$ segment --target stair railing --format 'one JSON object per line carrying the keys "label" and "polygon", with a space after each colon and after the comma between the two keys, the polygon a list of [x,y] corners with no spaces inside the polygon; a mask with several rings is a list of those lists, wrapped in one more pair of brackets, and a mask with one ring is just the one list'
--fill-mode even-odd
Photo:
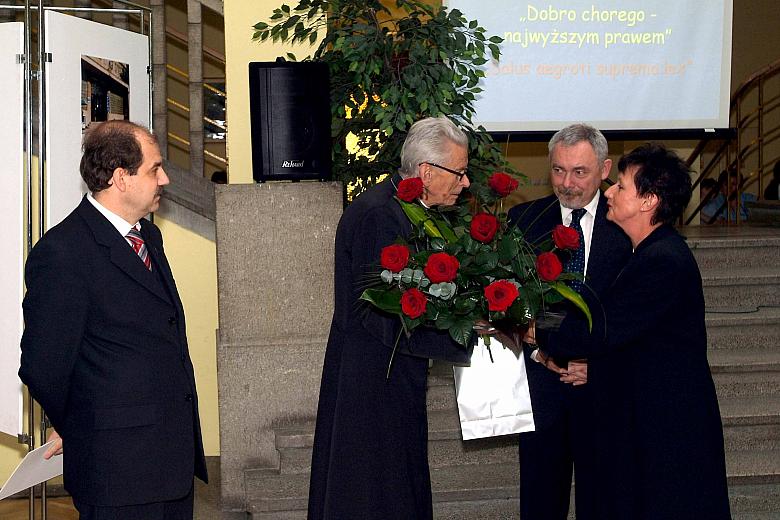
{"label": "stair railing", "polygon": [[[758,200],[762,199],[765,180],[771,174],[773,166],[780,158],[780,60],[776,60],[747,78],[736,90],[732,96],[730,106],[730,119],[734,134],[722,140],[703,139],[696,147],[687,160],[689,166],[702,159],[705,163],[693,185],[695,190],[705,178],[717,178],[721,172],[735,172],[743,179],[735,193],[727,190],[726,197],[737,201],[734,213],[725,210],[725,224],[740,224],[743,194],[749,187],[758,190]],[[701,201],[684,223],[689,224],[698,217],[706,201]]]}

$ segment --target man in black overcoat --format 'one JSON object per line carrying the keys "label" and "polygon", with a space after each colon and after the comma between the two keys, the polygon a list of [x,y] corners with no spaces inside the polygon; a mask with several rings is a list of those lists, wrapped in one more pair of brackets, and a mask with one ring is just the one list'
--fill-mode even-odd
{"label": "man in black overcoat", "polygon": [[193,475],[207,481],[193,368],[188,351],[183,308],[164,250],[160,230],[144,217],[158,208],[163,186],[168,183],[157,141],[145,128],[126,121],[110,121],[91,128],[85,136],[80,171],[90,191],[72,213],[45,234],[28,255],[25,276],[27,292],[23,303],[25,326],[19,375],[46,413],[55,431],[49,437],[58,440],[49,455],[61,447],[64,458],[64,482],[82,519],[143,520],[167,520],[193,518]]}
{"label": "man in black overcoat", "polygon": [[466,172],[468,161],[466,135],[447,119],[442,117],[421,120],[412,126],[403,147],[399,172],[361,195],[346,208],[338,227],[335,246],[335,307],[323,368],[313,452],[308,515],[311,520],[383,519],[424,520],[432,518],[432,497],[427,455],[427,426],[426,389],[429,358],[466,364],[471,354],[452,340],[447,332],[424,328],[416,329],[410,338],[399,334],[402,326],[398,316],[386,314],[358,299],[380,258],[382,248],[410,235],[411,225],[394,196],[402,178],[419,177],[425,187],[419,201],[428,206],[453,204],[461,191],[470,185]]}
{"label": "man in black overcoat", "polygon": [[[520,506],[522,520],[566,520],[568,512],[573,468],[575,475],[575,505],[578,520],[598,520],[595,515],[592,471],[594,467],[593,435],[597,434],[590,426],[594,403],[589,384],[575,386],[564,384],[556,371],[547,369],[536,356],[527,345],[524,350],[536,430],[519,434],[520,474]],[[631,251],[629,240],[618,227],[606,220],[606,200],[598,188],[609,175],[612,163],[608,156],[607,141],[597,129],[584,124],[575,124],[558,131],[549,142],[550,180],[555,194],[513,207],[509,212],[510,221],[518,226],[532,244],[549,239],[555,226],[561,224],[572,226],[575,215],[579,215],[580,235],[583,246],[581,267],[585,275],[585,285],[577,287],[579,291],[591,291],[597,295],[602,294],[611,284],[626,261]],[[556,362],[565,368],[568,360],[559,358]]]}

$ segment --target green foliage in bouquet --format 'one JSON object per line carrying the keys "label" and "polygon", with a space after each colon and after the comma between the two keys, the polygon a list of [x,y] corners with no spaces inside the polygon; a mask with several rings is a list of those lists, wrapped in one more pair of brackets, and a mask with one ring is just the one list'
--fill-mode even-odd
{"label": "green foliage in bouquet", "polygon": [[361,298],[382,310],[400,316],[407,334],[419,326],[426,325],[447,331],[456,342],[466,347],[471,342],[475,323],[487,321],[507,329],[527,326],[532,319],[543,314],[548,306],[566,299],[574,303],[591,320],[590,311],[580,295],[565,284],[567,280],[582,279],[582,274],[564,273],[562,260],[579,247],[579,234],[572,229],[561,225],[555,228],[550,238],[539,244],[528,244],[521,230],[507,222],[507,216],[502,210],[502,199],[518,186],[517,180],[499,171],[491,176],[486,186],[477,186],[471,202],[450,207],[425,208],[416,200],[422,192],[422,181],[416,177],[401,181],[396,199],[412,224],[413,230],[409,237],[383,249],[380,260],[381,271],[371,287],[364,290]]}
{"label": "green foliage in bouquet", "polygon": [[[482,67],[490,58],[498,60],[500,37],[489,37],[476,20],[467,20],[458,10],[432,5],[420,0],[301,0],[294,6],[285,4],[274,10],[268,21],[255,24],[254,40],[313,45],[321,37],[310,59],[326,62],[330,73],[331,130],[333,170],[341,181],[358,186],[355,196],[383,175],[396,170],[401,148],[409,128],[414,122],[426,117],[446,115],[469,134],[469,171],[472,182],[482,180],[496,170],[515,172],[506,162],[498,146],[484,128],[472,126],[473,102],[482,90],[479,83],[484,74]],[[356,135],[359,154],[350,153],[346,144],[348,134]],[[294,54],[287,54],[288,59],[296,60]]]}

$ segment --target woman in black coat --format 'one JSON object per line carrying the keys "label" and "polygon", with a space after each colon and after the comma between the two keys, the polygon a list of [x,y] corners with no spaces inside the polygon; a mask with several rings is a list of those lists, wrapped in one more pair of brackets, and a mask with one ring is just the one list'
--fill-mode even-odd
{"label": "woman in black coat", "polygon": [[594,317],[594,329],[589,335],[586,322],[576,313],[572,313],[555,333],[536,332],[543,357],[588,358],[588,379],[599,405],[594,422],[598,439],[598,500],[601,519],[632,519],[641,520],[730,519],[721,418],[706,353],[707,346],[701,276],[689,247],[671,225],[681,214],[690,199],[691,183],[688,168],[675,154],[656,144],[645,144],[620,159],[618,182],[606,192],[609,207],[607,218],[618,224],[631,240],[635,252],[602,301],[589,301]]}

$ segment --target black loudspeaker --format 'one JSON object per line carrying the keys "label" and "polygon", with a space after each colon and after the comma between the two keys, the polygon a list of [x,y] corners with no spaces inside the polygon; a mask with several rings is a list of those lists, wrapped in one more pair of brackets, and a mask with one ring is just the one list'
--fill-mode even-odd
{"label": "black loudspeaker", "polygon": [[251,135],[253,167],[253,178],[259,182],[274,180],[327,180],[331,178],[331,151],[329,89],[328,69],[326,63],[310,62],[254,62],[249,64]]}

